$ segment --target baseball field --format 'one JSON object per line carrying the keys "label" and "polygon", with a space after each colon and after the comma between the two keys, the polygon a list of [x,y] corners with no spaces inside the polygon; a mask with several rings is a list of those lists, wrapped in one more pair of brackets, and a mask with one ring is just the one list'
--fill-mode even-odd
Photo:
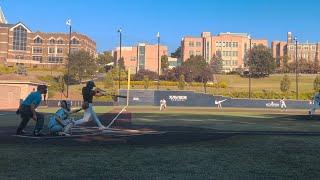
{"label": "baseball field", "polygon": [[[59,138],[38,138],[18,137],[14,135],[17,126],[20,121],[14,112],[0,112],[0,179],[313,179],[320,176],[320,116],[307,117],[307,110],[295,110],[281,111],[277,109],[238,109],[225,108],[221,110],[214,108],[184,108],[170,107],[164,111],[159,111],[158,107],[145,106],[143,107],[130,107],[117,119],[123,123],[114,123],[119,131],[109,131],[105,133]],[[122,107],[99,107],[95,109],[100,115],[100,119],[106,123],[112,119]],[[47,123],[51,113],[57,109],[41,109],[45,114]],[[31,133],[34,122],[30,122],[27,130]],[[76,118],[81,116],[80,112]]]}

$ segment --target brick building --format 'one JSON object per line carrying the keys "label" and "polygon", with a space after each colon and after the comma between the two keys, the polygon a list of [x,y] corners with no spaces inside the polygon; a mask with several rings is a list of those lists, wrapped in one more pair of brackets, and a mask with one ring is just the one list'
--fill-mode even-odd
{"label": "brick building", "polygon": [[[157,44],[153,45],[142,43],[138,43],[138,45],[136,46],[124,47],[121,48],[121,55],[124,60],[124,62],[126,70],[130,68],[131,73],[135,73],[139,71],[140,69],[144,69],[156,72],[158,72],[158,46]],[[159,48],[160,50],[160,61],[161,61],[161,56],[166,55],[168,55],[168,50],[167,46],[162,45],[161,44]],[[112,53],[116,60],[118,60],[120,55],[120,49],[118,46]],[[161,62],[160,62],[160,66],[161,66]]]}
{"label": "brick building", "polygon": [[[203,56],[206,61],[210,63],[210,61],[214,55],[218,55],[222,57],[223,61],[223,70],[226,72],[233,71],[239,68],[244,68],[245,56],[246,52],[250,49],[250,36],[245,33],[232,33],[228,32],[226,33],[221,33],[216,36],[212,36],[210,32],[203,32],[200,37],[193,37],[187,36],[183,38],[181,42],[182,54],[182,61],[185,61],[193,55],[195,56],[198,55]],[[251,39],[252,47],[256,45],[260,45],[268,46],[268,41],[265,39]]]}
{"label": "brick building", "polygon": [[[69,33],[55,33],[33,32],[24,24],[21,22],[14,24],[8,24],[4,17],[4,16],[1,10],[0,15],[0,61],[12,65],[19,63],[24,64],[28,66],[37,65],[43,65],[43,66],[55,64],[65,64],[68,55],[69,47]],[[82,50],[89,52],[95,56],[96,54],[96,43],[91,39],[85,35],[73,32],[71,36],[71,52]]]}
{"label": "brick building", "polygon": [[[272,44],[272,48],[273,56],[280,67],[281,66],[283,65],[283,58],[284,56],[288,56],[288,63],[291,63],[295,61],[296,51],[296,45],[294,39],[294,38],[291,32],[287,32],[287,41],[273,41]],[[319,58],[320,50],[320,43],[314,43],[306,42],[304,43],[298,42],[297,47],[298,51],[297,52],[298,61],[303,59],[310,63],[315,63],[320,61],[320,56]]]}

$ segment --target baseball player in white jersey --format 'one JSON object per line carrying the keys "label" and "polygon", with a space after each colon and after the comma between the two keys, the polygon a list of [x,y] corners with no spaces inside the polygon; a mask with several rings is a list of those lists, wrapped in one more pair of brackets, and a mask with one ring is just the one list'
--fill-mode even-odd
{"label": "baseball player in white jersey", "polygon": [[281,99],[280,100],[280,106],[281,110],[283,110],[287,111],[287,107],[285,101],[285,99],[283,98]]}
{"label": "baseball player in white jersey", "polygon": [[320,106],[320,89],[319,92],[315,94],[314,98],[313,99],[313,104],[311,104],[312,106],[310,110],[309,111],[309,115],[313,115],[315,113],[316,109],[318,109]]}
{"label": "baseball player in white jersey", "polygon": [[161,100],[160,101],[160,111],[167,109],[166,108],[166,101],[167,100],[163,99]]}

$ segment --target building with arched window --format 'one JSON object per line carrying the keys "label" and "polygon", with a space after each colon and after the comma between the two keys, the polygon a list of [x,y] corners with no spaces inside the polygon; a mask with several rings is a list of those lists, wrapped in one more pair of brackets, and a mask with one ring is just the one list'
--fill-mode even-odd
{"label": "building with arched window", "polygon": [[96,56],[96,43],[91,39],[85,35],[74,32],[71,35],[71,40],[68,33],[58,33],[32,32],[26,25],[21,22],[14,24],[8,24],[0,8],[0,62],[3,62],[10,66],[17,64],[24,64],[27,66],[39,66],[58,65],[62,65],[66,64],[67,57],[69,52],[69,41],[71,45],[70,51],[71,53],[83,50],[88,52],[94,56]]}

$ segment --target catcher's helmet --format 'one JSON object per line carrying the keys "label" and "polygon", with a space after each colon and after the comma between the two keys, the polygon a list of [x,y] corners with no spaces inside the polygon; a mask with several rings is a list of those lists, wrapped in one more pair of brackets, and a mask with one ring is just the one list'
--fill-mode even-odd
{"label": "catcher's helmet", "polygon": [[66,100],[62,100],[61,102],[60,100],[60,106],[64,105],[64,107],[62,108],[64,108],[68,111],[72,110],[71,109],[71,102]]}

